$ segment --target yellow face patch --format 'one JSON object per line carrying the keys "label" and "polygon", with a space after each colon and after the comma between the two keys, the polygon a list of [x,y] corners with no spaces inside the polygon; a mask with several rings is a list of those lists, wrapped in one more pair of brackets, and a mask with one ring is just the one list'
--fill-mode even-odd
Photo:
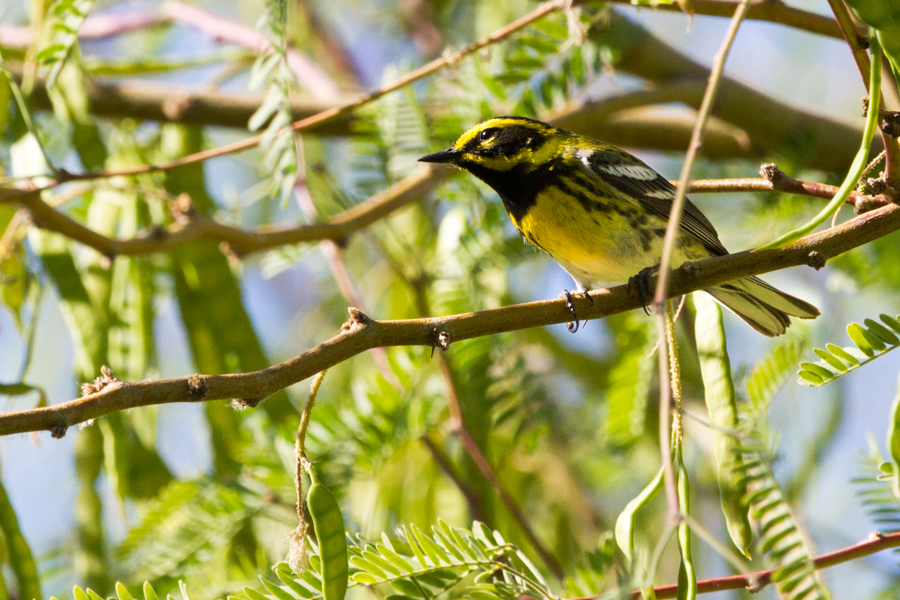
{"label": "yellow face patch", "polygon": [[[476,164],[494,171],[507,171],[520,164],[541,164],[551,159],[557,152],[561,141],[559,136],[553,135],[560,131],[545,124],[521,118],[499,117],[482,122],[464,133],[453,145],[453,149],[460,153],[460,159],[462,163]],[[491,153],[500,143],[502,132],[509,129],[530,130],[540,133],[531,139],[540,140],[540,144],[522,144],[513,155],[508,152]],[[485,133],[489,134],[484,139],[480,139]]]}

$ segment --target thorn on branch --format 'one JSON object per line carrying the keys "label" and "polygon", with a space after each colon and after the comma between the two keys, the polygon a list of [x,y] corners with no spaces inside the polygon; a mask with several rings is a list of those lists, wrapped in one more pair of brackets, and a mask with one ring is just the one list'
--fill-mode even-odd
{"label": "thorn on branch", "polygon": [[196,374],[189,377],[188,381],[189,397],[193,400],[204,400],[208,395],[208,389],[206,379],[203,375]]}
{"label": "thorn on branch", "polygon": [[373,322],[371,318],[369,317],[359,309],[355,307],[348,307],[348,311],[351,318],[341,326],[341,332],[345,332],[363,328]]}
{"label": "thorn on branch", "polygon": [[801,184],[795,178],[791,177],[785,173],[774,163],[766,163],[760,166],[760,175],[772,183],[773,188],[777,190],[788,190],[796,187]]}
{"label": "thorn on branch", "polygon": [[819,252],[815,250],[809,252],[807,256],[807,265],[817,270],[822,269],[826,265],[827,259]]}
{"label": "thorn on branch", "polygon": [[151,229],[149,233],[149,238],[156,242],[162,241],[168,234],[167,230],[164,226],[160,224],[155,224]]}
{"label": "thorn on branch", "polygon": [[877,178],[868,178],[863,183],[864,193],[871,196],[883,193],[887,189],[887,184],[883,177],[879,177]]}
{"label": "thorn on branch", "polygon": [[880,128],[884,134],[894,138],[900,137],[900,112],[894,111],[880,111]]}
{"label": "thorn on branch", "polygon": [[88,396],[101,391],[111,385],[121,383],[115,377],[110,369],[104,364],[101,368],[101,376],[97,378],[92,382],[82,384],[82,397]]}
{"label": "thorn on branch", "polygon": [[75,177],[69,171],[63,168],[57,168],[53,169],[53,178],[59,183],[64,183],[70,181]]}
{"label": "thorn on branch", "polygon": [[433,356],[435,348],[439,348],[443,351],[448,351],[451,341],[451,337],[449,332],[435,328],[434,331],[436,335],[435,338],[435,342],[432,347],[432,351],[431,355]]}
{"label": "thorn on branch", "polygon": [[768,580],[765,580],[754,573],[747,575],[747,589],[751,594],[755,594],[761,591],[768,584]]}
{"label": "thorn on branch", "polygon": [[264,399],[260,398],[236,398],[232,400],[231,406],[236,410],[244,410],[250,408],[256,408],[260,403]]}

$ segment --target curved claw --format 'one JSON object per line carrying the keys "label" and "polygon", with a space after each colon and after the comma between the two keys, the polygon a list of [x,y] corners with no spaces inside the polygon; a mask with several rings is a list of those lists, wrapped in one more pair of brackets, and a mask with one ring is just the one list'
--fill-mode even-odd
{"label": "curved claw", "polygon": [[648,267],[643,269],[637,274],[629,279],[628,284],[629,293],[634,288],[637,292],[641,301],[642,307],[645,314],[650,315],[649,307],[649,301],[652,297],[651,280],[658,267]]}
{"label": "curved claw", "polygon": [[574,334],[579,330],[580,322],[573,301],[573,295],[567,290],[563,290],[560,295],[561,297],[565,299],[566,307],[572,315],[574,322],[567,322],[566,325],[568,331]]}
{"label": "curved claw", "polygon": [[[568,331],[574,334],[582,327],[582,323],[579,319],[574,304],[574,296],[577,295],[588,300],[593,306],[593,298],[588,294],[586,290],[573,294],[568,290],[563,290],[560,295],[566,302],[566,307],[573,316],[574,322],[567,322],[566,325]],[[587,320],[583,322],[586,324]]]}

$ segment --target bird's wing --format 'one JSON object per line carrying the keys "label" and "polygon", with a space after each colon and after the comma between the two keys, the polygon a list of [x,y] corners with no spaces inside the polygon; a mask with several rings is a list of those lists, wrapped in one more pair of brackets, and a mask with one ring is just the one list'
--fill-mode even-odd
{"label": "bird's wing", "polygon": [[[640,160],[616,148],[610,147],[597,147],[587,150],[580,147],[574,151],[576,156],[584,166],[589,176],[597,178],[605,184],[603,188],[610,188],[622,198],[636,203],[662,219],[668,221],[673,201],[677,190],[667,179]],[[680,227],[703,242],[714,254],[723,255],[728,253],[720,241],[713,225],[689,199],[685,198],[685,202]]]}

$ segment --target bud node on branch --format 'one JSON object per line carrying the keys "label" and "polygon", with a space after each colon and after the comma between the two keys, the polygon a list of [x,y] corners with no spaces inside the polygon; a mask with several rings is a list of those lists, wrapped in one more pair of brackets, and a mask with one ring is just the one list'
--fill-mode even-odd
{"label": "bud node on branch", "polygon": [[189,397],[193,400],[202,400],[206,398],[208,394],[208,390],[206,378],[202,375],[196,374],[188,378],[188,382]]}

